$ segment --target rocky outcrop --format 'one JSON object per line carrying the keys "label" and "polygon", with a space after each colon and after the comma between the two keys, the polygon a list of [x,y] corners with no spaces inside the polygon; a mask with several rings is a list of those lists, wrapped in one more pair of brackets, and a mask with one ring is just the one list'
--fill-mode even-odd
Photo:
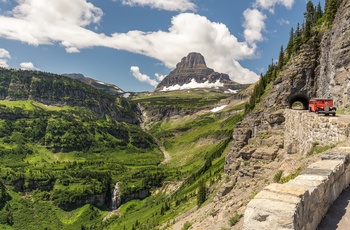
{"label": "rocky outcrop", "polygon": [[[321,32],[317,38],[302,45],[298,53],[292,56],[287,65],[285,65],[266,93],[263,99],[255,108],[252,113],[245,117],[240,126],[245,128],[248,133],[249,129],[252,133],[251,137],[258,133],[278,129],[284,132],[284,119],[283,110],[290,107],[294,102],[299,101],[303,104],[304,109],[308,109],[308,100],[313,97],[333,97],[336,106],[350,106],[350,75],[349,71],[350,59],[350,41],[349,37],[350,31],[350,0],[343,1],[339,9],[333,26],[329,31]],[[237,159],[240,158],[238,146],[245,145],[243,140],[240,144],[235,142],[227,154],[225,167],[225,171],[228,175],[233,172]],[[317,46],[318,42],[322,46]],[[236,139],[235,132],[233,138]]]}
{"label": "rocky outcrop", "polygon": [[[242,147],[248,143],[247,139],[255,137],[257,134],[270,131],[279,130],[283,133],[284,131],[284,122],[285,118],[283,112],[284,109],[289,108],[294,101],[302,100],[306,100],[306,104],[309,97],[314,97],[316,93],[315,86],[315,78],[318,72],[318,54],[313,47],[309,45],[305,45],[297,56],[291,58],[290,65],[286,66],[281,72],[278,78],[272,84],[272,86],[264,100],[259,103],[251,114],[247,115],[243,121],[238,124],[239,132],[234,131],[233,136],[234,141],[226,156],[225,172],[230,175],[236,166],[235,162],[242,156],[239,153]],[[246,136],[242,138],[242,133]]]}
{"label": "rocky outcrop", "polygon": [[105,206],[107,197],[106,193],[102,193],[100,194],[93,194],[80,197],[74,202],[65,204],[59,204],[58,206],[63,209],[66,210],[72,210],[87,204],[90,204],[96,206],[101,207]]}
{"label": "rocky outcrop", "polygon": [[[204,58],[201,54],[197,53],[191,53],[187,55],[189,56],[183,58],[180,63],[177,64],[175,69],[167,76],[160,82],[155,91],[164,91],[179,89],[184,85],[191,84],[190,88],[212,88],[219,89],[223,91],[227,90],[236,91],[247,87],[249,85],[244,85],[231,81],[228,75],[226,74],[216,72],[212,69],[207,67]],[[171,87],[175,87],[174,89]]]}
{"label": "rocky outcrop", "polygon": [[321,44],[320,69],[320,74],[317,80],[317,97],[330,97],[334,99],[336,106],[346,107],[350,106],[350,10],[350,0],[344,0],[341,5],[338,11],[331,30],[327,31],[323,34],[323,38]]}

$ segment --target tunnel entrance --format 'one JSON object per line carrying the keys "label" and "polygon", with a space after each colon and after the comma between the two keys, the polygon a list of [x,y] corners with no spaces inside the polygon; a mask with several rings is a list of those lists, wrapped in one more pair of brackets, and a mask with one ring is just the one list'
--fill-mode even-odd
{"label": "tunnel entrance", "polygon": [[290,96],[289,101],[289,108],[293,109],[297,109],[308,110],[308,107],[309,99],[306,95],[302,94],[295,94],[297,95]]}

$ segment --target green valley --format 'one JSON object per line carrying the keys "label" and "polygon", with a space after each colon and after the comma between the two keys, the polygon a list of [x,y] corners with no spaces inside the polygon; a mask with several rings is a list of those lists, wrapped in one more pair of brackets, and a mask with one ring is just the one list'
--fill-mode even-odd
{"label": "green valley", "polygon": [[[235,123],[242,119],[244,106],[241,101],[235,101],[227,94],[216,92],[193,91],[151,94],[140,94],[129,100],[106,94],[75,80],[52,74],[34,71],[25,71],[1,69],[0,132],[0,183],[1,187],[0,210],[0,227],[7,229],[153,229],[167,226],[168,222],[185,211],[195,208],[212,199],[222,180],[225,153],[232,138],[232,129]],[[111,212],[111,203],[114,187],[118,181],[122,206]],[[143,112],[144,117],[143,126],[139,123],[138,106]],[[219,111],[210,111],[219,104],[227,106]]]}

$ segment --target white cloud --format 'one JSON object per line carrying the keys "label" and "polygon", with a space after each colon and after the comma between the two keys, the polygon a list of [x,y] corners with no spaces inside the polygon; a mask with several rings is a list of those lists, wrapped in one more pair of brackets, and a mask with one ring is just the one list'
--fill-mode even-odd
{"label": "white cloud", "polygon": [[19,64],[21,65],[20,66],[22,70],[40,70],[40,69],[35,67],[33,63],[29,62],[23,62]]}
{"label": "white cloud", "polygon": [[0,48],[0,67],[4,68],[8,68],[9,67],[7,61],[9,60],[6,60],[11,58],[11,57],[8,51],[2,48]]}
{"label": "white cloud", "polygon": [[293,5],[295,0],[256,0],[256,2],[254,4],[255,7],[259,7],[265,10],[270,10],[270,12],[273,12],[274,6],[278,4],[283,6],[289,9],[291,9]]}
{"label": "white cloud", "polygon": [[0,67],[5,68],[9,68],[8,64],[6,59],[1,59],[0,57]]}
{"label": "white cloud", "polygon": [[196,9],[196,5],[189,0],[175,0],[177,1],[171,0],[122,0],[122,4],[132,6],[138,6],[136,5],[143,6],[149,6],[149,7],[163,10],[172,11],[178,11],[182,12],[189,11],[195,11]]}
{"label": "white cloud", "polygon": [[168,31],[147,32],[137,31],[131,31],[127,33],[113,34],[111,40],[111,45],[116,48],[142,54],[162,61],[168,68],[174,68],[178,62],[190,52],[199,52],[205,57],[207,65],[219,72],[226,73],[230,75],[233,80],[243,83],[256,81],[258,77],[255,73],[242,67],[237,61],[247,58],[254,57],[256,49],[255,45],[250,45],[245,42],[239,42],[236,37],[231,34],[229,30],[224,24],[212,22],[205,17],[191,13],[182,13],[172,18],[171,26]]}
{"label": "white cloud", "polygon": [[[103,14],[102,10],[89,3],[84,0],[52,0],[48,1],[36,0],[21,0],[17,6],[12,11],[7,14],[11,16],[0,16],[0,36],[10,39],[22,41],[33,45],[50,44],[56,42],[60,42],[71,50],[77,43],[81,47],[91,47],[91,44],[98,42],[101,35],[96,34],[93,32],[85,29],[84,27],[93,23],[98,24],[101,19]],[[93,39],[97,39],[94,43]]]}
{"label": "white cloud", "polygon": [[290,23],[290,21],[286,20],[282,18],[282,19],[277,20],[277,23],[281,25],[281,26],[285,25],[289,25]]}
{"label": "white cloud", "polygon": [[265,29],[265,23],[264,21],[267,17],[263,13],[256,9],[246,9],[243,14],[245,20],[243,25],[245,29],[244,31],[244,35],[245,39],[248,43],[254,43],[258,41],[262,41],[263,39],[262,31]]}
{"label": "white cloud", "polygon": [[[83,0],[52,0],[48,1],[36,0],[21,0],[18,5],[12,11],[10,16],[0,16],[0,37],[22,41],[33,45],[50,44],[60,44],[69,52],[78,52],[82,49],[98,46],[124,50],[140,54],[160,60],[167,67],[174,68],[177,63],[190,52],[199,52],[205,57],[207,65],[219,72],[230,74],[232,80],[242,83],[252,83],[260,78],[253,72],[242,67],[237,61],[256,56],[256,44],[253,43],[261,38],[248,36],[250,42],[243,41],[239,42],[224,24],[209,21],[206,17],[191,13],[182,13],[172,18],[171,25],[167,31],[144,32],[140,31],[130,31],[126,33],[115,33],[110,36],[103,34],[98,34],[84,27],[88,25],[99,23],[103,14],[102,10]],[[247,26],[253,24],[247,23]]]}
{"label": "white cloud", "polygon": [[6,50],[2,48],[0,48],[0,58],[4,58],[9,59],[11,58],[9,52]]}
{"label": "white cloud", "polygon": [[65,49],[67,53],[79,53],[80,51],[78,48],[74,47],[66,47]]}
{"label": "white cloud", "polygon": [[134,77],[138,80],[142,82],[145,82],[151,85],[152,86],[156,87],[158,84],[158,82],[157,81],[152,79],[148,76],[144,74],[141,73],[139,69],[139,67],[135,66],[131,66],[131,68],[130,69]]}
{"label": "white cloud", "polygon": [[155,75],[158,81],[162,81],[166,76],[167,75],[161,75],[157,73]]}

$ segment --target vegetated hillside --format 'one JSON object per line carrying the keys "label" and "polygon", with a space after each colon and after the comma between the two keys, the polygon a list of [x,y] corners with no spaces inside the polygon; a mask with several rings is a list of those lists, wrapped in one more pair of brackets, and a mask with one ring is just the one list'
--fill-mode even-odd
{"label": "vegetated hillside", "polygon": [[133,101],[140,104],[145,112],[144,115],[147,115],[143,119],[146,123],[159,121],[173,117],[180,116],[189,115],[199,111],[205,109],[209,110],[213,108],[222,100],[226,99],[230,100],[233,94],[228,94],[212,91],[194,90],[186,91],[177,91],[162,93],[147,93],[139,94],[133,97],[132,100]]}
{"label": "vegetated hillside", "polygon": [[[93,88],[82,83],[65,77],[47,73],[1,69],[2,97],[0,103],[0,228],[12,229],[153,229],[165,225],[170,220],[186,211],[210,201],[216,192],[223,171],[225,152],[232,138],[232,126],[242,118],[244,105],[229,94],[196,91],[190,92],[174,92],[167,94],[143,95],[128,101],[102,93]],[[122,109],[137,108],[136,103],[144,109],[146,129],[142,130],[140,126],[133,123],[138,112],[134,109],[126,113],[136,115],[127,123]],[[117,211],[110,212],[111,202],[116,182],[119,186],[121,205]],[[175,112],[167,112],[160,116],[156,115],[157,111],[167,111],[169,107],[176,106]],[[112,104],[99,103],[106,100]],[[89,100],[95,100],[92,106]],[[121,108],[124,102],[127,108]]]}
{"label": "vegetated hillside", "polygon": [[[231,142],[232,130],[235,123],[241,120],[245,101],[237,100],[231,95],[214,92],[194,91],[178,91],[166,93],[143,95],[136,96],[133,100],[140,103],[146,118],[145,126],[156,139],[167,158],[160,166],[169,173],[162,188],[154,191],[152,196],[140,201],[134,201],[121,206],[121,218],[117,220],[120,226],[125,225],[127,229],[157,229],[162,225],[161,229],[167,229],[174,223],[174,219],[185,212],[204,206],[213,200],[222,181],[225,154]],[[175,104],[179,110],[173,110],[160,120],[158,116],[153,116],[159,109],[164,108],[160,111],[166,111],[168,107],[172,108]]]}
{"label": "vegetated hillside", "polygon": [[116,97],[112,95],[104,93],[101,91],[79,81],[64,76],[36,71],[13,70],[2,68],[0,68],[0,99],[15,100],[32,100],[40,102],[47,105],[57,105],[80,106],[86,107],[93,111],[101,117],[105,117],[108,116],[115,120],[122,121],[129,123],[138,123],[138,111],[136,106],[124,99]]}
{"label": "vegetated hillside", "polygon": [[[27,229],[84,229],[88,228],[101,229],[112,221],[101,222],[110,208],[112,195],[115,184],[119,182],[122,202],[147,196],[151,188],[160,186],[166,174],[164,170],[157,167],[164,157],[153,138],[133,122],[137,121],[136,112],[129,108],[138,108],[133,103],[100,92],[92,87],[68,78],[47,73],[1,69],[3,75],[0,74],[1,83],[0,118],[0,228]],[[133,123],[123,122],[125,119]],[[127,114],[121,114],[125,110]]]}

